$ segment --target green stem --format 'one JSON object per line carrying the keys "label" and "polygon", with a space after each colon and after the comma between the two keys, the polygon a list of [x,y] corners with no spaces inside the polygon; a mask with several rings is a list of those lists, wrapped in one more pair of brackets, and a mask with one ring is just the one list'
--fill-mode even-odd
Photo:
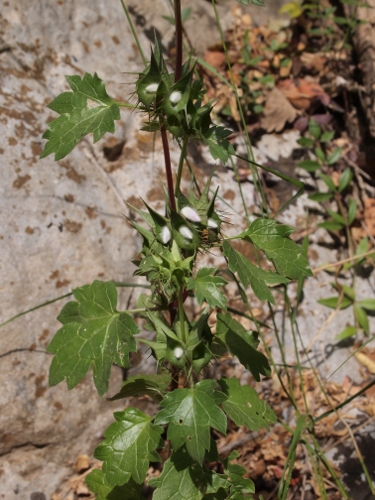
{"label": "green stem", "polygon": [[162,140],[164,155],[166,173],[167,181],[167,186],[169,197],[171,209],[176,212],[176,207],[174,193],[173,181],[171,165],[170,153],[168,140],[166,128],[165,127],[160,120],[160,128]]}
{"label": "green stem", "polygon": [[185,320],[183,305],[183,293],[182,288],[180,288],[178,296],[178,308],[180,325],[181,337],[182,341],[185,345],[187,340],[186,338],[185,325],[184,318]]}
{"label": "green stem", "polygon": [[181,150],[176,181],[175,191],[175,195],[177,198],[180,191],[180,186],[181,180],[184,161],[185,160],[188,141],[188,136],[185,136]]}
{"label": "green stem", "polygon": [[181,0],[174,0],[175,19],[175,23],[176,31],[175,29],[176,49],[176,63],[175,78],[175,82],[179,81],[181,77],[182,65],[182,36],[183,28],[182,30],[181,7]]}
{"label": "green stem", "polygon": [[147,61],[141,46],[135,29],[129,14],[129,12],[124,2],[124,0],[120,0],[128,22],[134,39],[141,56],[144,66],[147,67]]}

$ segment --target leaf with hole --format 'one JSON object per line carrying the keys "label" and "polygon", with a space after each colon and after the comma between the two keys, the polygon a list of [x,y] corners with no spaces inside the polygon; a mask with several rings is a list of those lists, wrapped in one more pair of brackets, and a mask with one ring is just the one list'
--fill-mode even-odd
{"label": "leaf with hole", "polygon": [[228,379],[224,377],[219,382],[222,389],[227,398],[222,404],[224,410],[235,423],[239,427],[243,425],[252,431],[258,430],[263,427],[269,429],[270,424],[274,424],[277,419],[276,415],[266,402],[259,398],[258,393],[251,387],[247,385],[241,385],[238,379],[234,378]]}
{"label": "leaf with hole", "polygon": [[227,420],[225,415],[216,403],[214,390],[217,382],[211,380],[203,380],[189,389],[178,389],[166,395],[164,399],[160,404],[161,410],[155,417],[155,423],[161,425],[169,424],[167,437],[171,440],[174,451],[185,445],[188,452],[192,458],[200,464],[202,464],[206,451],[210,449],[210,428],[213,428],[224,434],[226,433]]}

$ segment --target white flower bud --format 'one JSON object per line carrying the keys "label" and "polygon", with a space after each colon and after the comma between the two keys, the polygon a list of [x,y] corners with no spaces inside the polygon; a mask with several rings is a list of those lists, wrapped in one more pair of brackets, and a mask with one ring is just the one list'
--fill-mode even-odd
{"label": "white flower bud", "polygon": [[209,228],[216,229],[218,228],[218,224],[214,219],[210,218],[207,221],[207,225]]}
{"label": "white flower bud", "polygon": [[159,84],[157,83],[152,83],[150,84],[145,88],[146,92],[151,93],[155,93],[157,91]]}
{"label": "white flower bud", "polygon": [[171,237],[171,233],[170,229],[166,226],[164,226],[161,231],[160,236],[162,243],[165,245],[170,241]]}
{"label": "white flower bud", "polygon": [[180,359],[183,356],[184,352],[182,348],[180,347],[176,347],[173,351],[173,353],[176,359]]}
{"label": "white flower bud", "polygon": [[193,234],[191,230],[186,226],[181,226],[179,230],[180,234],[185,238],[191,240],[193,239]]}
{"label": "white flower bud", "polygon": [[201,219],[198,213],[192,208],[188,206],[186,206],[181,209],[180,213],[189,220],[193,222],[199,222],[202,220]]}
{"label": "white flower bud", "polygon": [[176,90],[177,91],[173,91],[170,95],[170,100],[172,104],[177,104],[182,98],[182,94],[181,92]]}

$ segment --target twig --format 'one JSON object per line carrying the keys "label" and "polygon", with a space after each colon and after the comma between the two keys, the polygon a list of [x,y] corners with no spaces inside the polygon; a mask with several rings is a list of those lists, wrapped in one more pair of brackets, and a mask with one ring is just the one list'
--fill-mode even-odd
{"label": "twig", "polygon": [[374,249],[361,254],[357,255],[338,261],[334,263],[326,264],[317,268],[313,269],[312,271],[314,275],[326,269],[341,266],[341,265],[355,260],[359,260],[371,255],[375,254],[375,250]]}

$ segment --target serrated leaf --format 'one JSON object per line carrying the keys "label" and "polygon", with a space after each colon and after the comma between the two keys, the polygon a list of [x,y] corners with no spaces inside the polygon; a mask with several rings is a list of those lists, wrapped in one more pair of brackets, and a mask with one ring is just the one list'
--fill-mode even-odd
{"label": "serrated leaf", "polygon": [[[330,308],[335,309],[338,307],[339,303],[339,297],[332,297],[324,299],[319,299],[317,302],[325,306]],[[340,310],[345,309],[351,305],[353,304],[353,302],[349,297],[345,296],[344,295],[340,304]]]}
{"label": "serrated leaf", "polygon": [[163,431],[161,427],[151,423],[151,418],[146,415],[136,408],[128,408],[121,412],[115,412],[114,415],[116,422],[110,425],[104,433],[105,439],[96,449],[94,454],[95,458],[103,461],[102,469],[107,481],[110,486],[120,486],[127,482],[132,478],[136,483],[141,484],[145,480],[150,461],[160,461],[160,458],[155,449],[161,446],[161,442],[160,437]]}
{"label": "serrated leaf", "polygon": [[147,395],[157,402],[160,402],[164,396],[163,392],[164,392],[170,382],[171,378],[170,374],[166,372],[162,374],[146,375],[140,375],[129,377],[123,385],[119,393],[108,399],[111,401],[129,397],[135,397]]}
{"label": "serrated leaf", "polygon": [[212,126],[207,132],[203,138],[203,141],[209,148],[210,153],[214,160],[219,159],[223,164],[227,163],[230,155],[235,155],[235,151],[231,143],[226,138],[233,132],[220,126]]}
{"label": "serrated leaf", "polygon": [[170,393],[168,393],[160,405],[162,409],[155,417],[155,423],[162,425],[169,424],[168,431],[168,439],[170,439],[174,450],[178,449],[185,444],[188,452],[193,459],[202,464],[206,451],[210,449],[210,428],[212,427],[223,434],[226,433],[227,420],[225,415],[215,402],[214,391],[216,384],[214,380],[203,380],[189,389],[178,389]]}
{"label": "serrated leaf", "polygon": [[288,238],[293,229],[282,224],[277,224],[276,221],[269,219],[257,219],[242,233],[237,237],[244,238],[248,238],[256,247],[260,248],[273,263],[278,273],[291,279],[297,279],[301,276],[313,276],[307,259],[303,254],[301,247],[292,240]]}
{"label": "serrated leaf", "polygon": [[94,281],[92,285],[88,285],[72,290],[77,302],[69,302],[63,309],[58,318],[64,326],[57,332],[46,350],[56,355],[51,363],[49,383],[53,386],[65,379],[69,390],[75,387],[81,380],[93,364],[94,384],[100,397],[107,391],[112,363],[115,363],[123,367],[129,367],[129,352],[136,352],[136,342],[133,336],[139,332],[139,328],[129,314],[117,311],[117,291],[115,285],[111,282]]}
{"label": "serrated leaf", "polygon": [[225,344],[232,355],[237,356],[239,360],[253,375],[256,380],[260,381],[260,375],[269,376],[271,372],[267,358],[260,352],[256,349],[258,342],[256,338],[252,332],[247,332],[244,327],[227,313],[224,314],[220,313],[217,317],[216,338],[220,339]]}
{"label": "serrated leaf", "polygon": [[269,429],[269,425],[275,423],[277,419],[276,415],[266,402],[259,398],[258,393],[250,386],[240,384],[239,380],[235,378],[229,379],[222,377],[219,383],[222,389],[227,398],[222,404],[224,410],[235,423],[239,427],[243,425],[252,431],[258,430],[263,427]]}
{"label": "serrated leaf", "polygon": [[71,76],[65,76],[73,92],[64,92],[57,97],[49,104],[49,108],[62,115],[48,124],[48,129],[42,137],[48,140],[41,155],[41,159],[55,152],[55,160],[61,159],[71,152],[76,145],[86,134],[93,133],[94,143],[101,139],[106,132],[114,132],[115,128],[114,121],[120,119],[120,113],[118,104],[108,96],[103,82],[96,73],[92,76],[86,72],[83,78],[77,75]]}
{"label": "serrated leaf", "polygon": [[237,272],[241,282],[246,289],[250,285],[257,297],[261,300],[266,300],[274,304],[275,304],[274,298],[266,284],[274,284],[287,283],[289,280],[272,271],[266,271],[259,268],[254,265],[239,252],[233,249],[227,241],[223,241],[223,254],[228,260],[228,267],[233,273]]}
{"label": "serrated leaf", "polygon": [[92,492],[96,494],[96,500],[145,500],[141,493],[142,485],[137,484],[131,479],[125,484],[121,486],[115,486],[113,487],[109,485],[102,470],[98,469],[94,469],[84,480]]}
{"label": "serrated leaf", "polygon": [[[173,452],[170,458],[165,462],[162,474],[158,477],[150,478],[149,485],[157,488],[153,494],[153,500],[199,500],[223,488],[227,490],[231,485],[224,476],[205,468],[193,460],[184,446],[178,450]],[[215,496],[207,498],[217,498]]]}
{"label": "serrated leaf", "polygon": [[187,285],[187,289],[190,290],[194,289],[196,298],[200,306],[205,301],[213,308],[218,307],[226,310],[226,299],[222,290],[218,287],[222,287],[228,283],[221,276],[215,276],[214,274],[218,268],[201,268],[198,272],[195,278],[189,278]]}

